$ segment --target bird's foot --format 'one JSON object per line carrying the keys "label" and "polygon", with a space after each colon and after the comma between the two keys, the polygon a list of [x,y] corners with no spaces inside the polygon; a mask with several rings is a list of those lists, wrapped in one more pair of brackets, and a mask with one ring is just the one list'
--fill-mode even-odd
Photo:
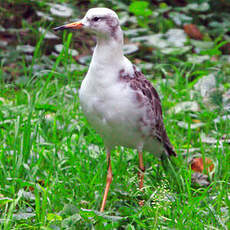
{"label": "bird's foot", "polygon": [[141,200],[138,202],[140,207],[144,206],[144,200]]}

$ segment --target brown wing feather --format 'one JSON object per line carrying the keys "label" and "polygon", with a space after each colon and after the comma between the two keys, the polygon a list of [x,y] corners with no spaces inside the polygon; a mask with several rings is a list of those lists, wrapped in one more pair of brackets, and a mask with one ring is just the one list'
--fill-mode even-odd
{"label": "brown wing feather", "polygon": [[147,98],[150,103],[151,110],[150,113],[152,113],[152,117],[154,117],[153,125],[154,135],[163,145],[165,149],[169,156],[176,156],[176,154],[170,141],[166,132],[163,121],[161,103],[159,96],[157,92],[150,82],[149,82],[141,72],[137,70],[135,66],[134,67],[134,76],[132,77],[128,76],[130,75],[125,75],[124,70],[120,70],[120,78],[129,82],[131,88],[140,92],[142,92],[143,96],[147,97]]}

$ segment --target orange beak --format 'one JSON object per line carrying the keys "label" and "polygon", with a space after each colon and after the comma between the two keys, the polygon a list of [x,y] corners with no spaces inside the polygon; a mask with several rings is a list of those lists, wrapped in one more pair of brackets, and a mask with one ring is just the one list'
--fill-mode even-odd
{"label": "orange beak", "polygon": [[79,21],[80,22],[75,22],[64,25],[54,28],[54,31],[62,30],[67,29],[79,29],[83,27],[83,23]]}

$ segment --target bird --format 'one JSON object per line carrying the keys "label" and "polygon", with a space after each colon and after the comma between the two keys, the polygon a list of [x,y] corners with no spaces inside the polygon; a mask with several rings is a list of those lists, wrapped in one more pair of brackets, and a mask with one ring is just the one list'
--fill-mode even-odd
{"label": "bird", "polygon": [[111,163],[111,151],[117,146],[121,146],[136,149],[139,157],[139,188],[143,191],[143,185],[145,168],[143,158],[143,150],[152,153],[158,157],[164,156],[168,158],[177,155],[168,137],[163,121],[161,101],[159,96],[156,90],[150,82],[143,74],[138,67],[133,64],[123,53],[123,32],[121,28],[118,15],[112,10],[108,8],[90,8],[81,20],[67,24],[54,28],[54,31],[69,29],[75,30],[78,29],[84,29],[96,36],[96,44],[88,71],[81,84],[79,92],[80,105],[89,123],[103,139],[107,155],[107,162],[108,166],[106,184],[102,202],[100,212],[104,211],[109,190],[113,177]]}

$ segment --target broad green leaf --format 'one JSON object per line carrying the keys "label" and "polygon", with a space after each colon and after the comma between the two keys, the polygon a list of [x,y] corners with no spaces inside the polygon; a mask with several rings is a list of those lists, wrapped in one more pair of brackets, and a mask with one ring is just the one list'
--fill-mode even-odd
{"label": "broad green leaf", "polygon": [[152,12],[149,8],[148,10],[149,3],[146,1],[134,1],[136,2],[132,2],[129,7],[129,11],[137,16],[142,16],[146,17],[151,15],[152,13]]}

